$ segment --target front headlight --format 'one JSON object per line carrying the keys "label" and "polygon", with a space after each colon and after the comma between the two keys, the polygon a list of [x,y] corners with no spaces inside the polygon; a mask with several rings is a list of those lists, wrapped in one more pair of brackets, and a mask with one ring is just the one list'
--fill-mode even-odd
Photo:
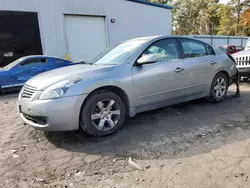
{"label": "front headlight", "polygon": [[42,100],[55,99],[63,97],[68,90],[70,88],[80,81],[82,80],[78,78],[73,78],[75,79],[70,79],[62,81],[58,83],[54,84],[46,89],[44,90],[39,99]]}

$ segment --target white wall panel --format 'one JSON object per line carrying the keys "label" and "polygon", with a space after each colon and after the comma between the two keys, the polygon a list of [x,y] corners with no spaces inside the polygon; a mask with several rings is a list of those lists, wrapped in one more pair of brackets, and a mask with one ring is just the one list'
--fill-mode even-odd
{"label": "white wall panel", "polygon": [[[119,43],[120,41],[129,39],[137,37],[157,35],[170,35],[172,32],[172,19],[171,10],[138,3],[128,1],[124,0],[105,0],[105,9],[108,16],[109,26],[109,30],[110,44],[113,45]],[[110,19],[114,19],[117,21],[114,23],[110,23]]]}
{"label": "white wall panel", "polygon": [[[136,37],[152,35],[167,35],[171,34],[172,28],[172,19],[171,10],[127,1],[125,0],[0,0],[0,10],[24,11],[37,12],[39,17],[39,23],[43,49],[43,52],[52,55],[63,57],[65,57],[66,49],[66,43],[64,23],[64,15],[87,15],[104,16],[106,19],[106,28],[108,35],[108,44],[113,45],[118,43],[121,41]],[[116,19],[115,23],[110,22],[111,18]]]}
{"label": "white wall panel", "polygon": [[67,42],[67,46],[68,50],[71,55],[72,60],[78,60],[89,61],[96,57],[100,52],[104,51],[107,46],[107,43],[105,21],[104,17],[90,16],[79,16],[65,15],[65,29]]}

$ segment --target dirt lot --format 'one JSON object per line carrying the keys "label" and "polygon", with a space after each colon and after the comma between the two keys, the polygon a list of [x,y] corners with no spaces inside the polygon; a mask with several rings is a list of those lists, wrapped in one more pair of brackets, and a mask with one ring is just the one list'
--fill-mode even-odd
{"label": "dirt lot", "polygon": [[[130,187],[143,188],[151,187],[156,188],[160,187],[181,188],[235,188],[239,187],[250,188],[250,85],[246,83],[241,86],[242,94],[240,99],[228,97],[222,104],[211,104],[203,100],[199,100],[140,114],[126,121],[124,128],[115,135],[97,139],[78,132],[58,133],[45,133],[35,130],[24,124],[20,119],[16,109],[16,94],[0,96],[0,137],[0,187],[65,187],[126,188]],[[126,161],[130,157],[145,170],[142,171],[134,168]]]}

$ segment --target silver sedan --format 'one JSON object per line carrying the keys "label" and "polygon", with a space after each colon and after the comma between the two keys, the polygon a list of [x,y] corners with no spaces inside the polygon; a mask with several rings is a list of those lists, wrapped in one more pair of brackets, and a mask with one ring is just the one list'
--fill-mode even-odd
{"label": "silver sedan", "polygon": [[200,41],[190,38],[171,36],[155,36],[153,37],[138,38],[132,40],[126,41],[108,50],[101,54],[91,62],[83,64],[55,70],[41,74],[29,80],[22,89],[19,95],[19,102],[18,106],[21,117],[26,123],[37,129],[45,131],[65,131],[82,129],[88,133],[95,136],[102,136],[114,133],[122,127],[126,116],[132,117],[141,112],[196,99],[205,97],[213,102],[220,102],[225,98],[229,86],[236,77],[237,70],[234,62],[224,53],[210,45]]}

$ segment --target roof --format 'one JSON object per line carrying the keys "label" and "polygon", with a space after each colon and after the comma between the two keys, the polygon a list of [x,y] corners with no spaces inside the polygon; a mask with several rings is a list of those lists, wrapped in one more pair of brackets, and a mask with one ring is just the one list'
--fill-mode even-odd
{"label": "roof", "polygon": [[141,40],[149,41],[156,38],[160,37],[160,35],[158,36],[151,36],[143,37],[133,38],[122,42],[136,41]]}
{"label": "roof", "polygon": [[147,5],[161,8],[170,9],[170,10],[174,8],[173,7],[168,5],[158,4],[159,3],[154,3],[144,0],[126,0],[128,1],[138,3]]}
{"label": "roof", "polygon": [[174,35],[154,35],[156,36],[151,36],[143,37],[135,38],[124,41],[123,42],[135,41],[140,40],[150,41],[156,39],[156,40],[163,39],[179,38],[180,39],[190,39],[205,43],[209,45],[210,45],[210,44],[199,39],[192,37],[188,36]]}
{"label": "roof", "polygon": [[30,58],[52,58],[59,59],[67,61],[66,59],[60,57],[45,55],[31,55],[27,56],[21,57],[25,59]]}

